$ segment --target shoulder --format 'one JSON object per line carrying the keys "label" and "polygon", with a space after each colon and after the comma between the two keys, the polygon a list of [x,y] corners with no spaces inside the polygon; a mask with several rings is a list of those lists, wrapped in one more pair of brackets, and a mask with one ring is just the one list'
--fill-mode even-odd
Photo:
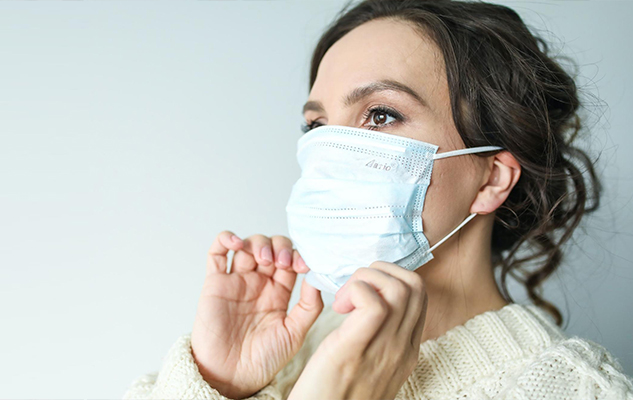
{"label": "shoulder", "polygon": [[593,341],[574,336],[570,337],[542,310],[533,305],[510,304],[498,310],[487,311],[469,320],[462,326],[454,328],[438,339],[421,345],[421,372],[414,377],[421,382],[436,380],[448,383],[446,371],[451,372],[451,381],[458,394],[479,399],[592,399],[633,400],[633,384],[631,378],[625,374],[621,365],[605,347]]}
{"label": "shoulder", "polygon": [[528,398],[540,397],[549,398],[556,394],[576,398],[607,399],[622,399],[633,400],[633,382],[624,372],[620,362],[603,346],[590,340],[574,336],[560,340],[543,349],[532,361],[522,367],[514,377],[517,393]]}

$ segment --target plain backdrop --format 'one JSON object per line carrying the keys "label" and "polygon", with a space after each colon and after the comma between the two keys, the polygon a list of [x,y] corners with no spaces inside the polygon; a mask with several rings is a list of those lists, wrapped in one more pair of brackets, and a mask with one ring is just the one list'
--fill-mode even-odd
{"label": "plain backdrop", "polygon": [[[287,235],[285,205],[299,170],[295,157],[296,140],[301,136],[301,107],[308,97],[308,69],[311,52],[320,34],[343,5],[343,1],[260,1],[140,2],[46,1],[0,2],[0,351],[0,398],[120,398],[134,378],[159,369],[164,356],[178,336],[191,330],[204,275],[207,250],[218,233],[227,228],[244,237],[258,233]],[[633,3],[613,1],[507,1],[510,5],[559,52],[575,59],[580,66],[579,87],[588,94],[586,146],[593,151],[606,187],[602,210],[586,220],[569,247],[566,262],[546,286],[545,295],[559,305],[569,322],[566,331],[602,343],[633,375],[633,262],[633,148],[630,117],[633,106],[632,50],[629,41]],[[296,304],[303,275],[299,275],[290,305]],[[516,302],[526,302],[525,294],[513,284]],[[334,297],[324,294],[326,304]]]}

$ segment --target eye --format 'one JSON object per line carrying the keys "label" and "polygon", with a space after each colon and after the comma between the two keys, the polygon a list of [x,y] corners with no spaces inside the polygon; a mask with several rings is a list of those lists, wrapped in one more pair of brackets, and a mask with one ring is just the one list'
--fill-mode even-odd
{"label": "eye", "polygon": [[303,123],[301,126],[301,129],[304,134],[313,129],[319,126],[324,125],[320,123],[315,121],[311,121],[307,123]]}
{"label": "eye", "polygon": [[404,116],[397,111],[391,108],[381,105],[379,105],[368,109],[363,115],[365,120],[369,119],[372,124],[367,125],[370,130],[383,127],[390,126],[398,122],[404,121]]}
{"label": "eye", "polygon": [[[376,129],[394,125],[396,123],[406,121],[406,118],[399,112],[393,108],[382,105],[378,105],[368,109],[367,111],[363,113],[363,120],[370,119],[371,124],[366,125],[370,131]],[[301,125],[301,129],[304,134],[311,130],[324,124],[314,121],[310,121]]]}

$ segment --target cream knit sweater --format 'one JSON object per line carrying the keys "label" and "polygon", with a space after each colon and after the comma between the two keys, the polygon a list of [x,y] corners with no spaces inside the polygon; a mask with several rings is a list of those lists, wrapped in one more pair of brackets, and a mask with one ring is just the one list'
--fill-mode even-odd
{"label": "cream knit sweater", "polygon": [[[452,328],[439,338],[421,343],[418,364],[398,393],[395,400],[414,399],[478,399],[586,399],[633,400],[633,382],[624,373],[618,361],[602,346],[594,342],[576,337],[568,338],[546,313],[533,305],[509,304],[498,310],[485,312],[470,319],[462,325]],[[173,345],[164,359],[160,371],[148,374],[136,379],[124,395],[124,399],[205,399],[228,400],[203,380],[192,357],[190,334],[183,334]],[[308,360],[322,339],[340,324],[347,315],[335,313],[328,304],[310,329],[303,345],[297,354],[274,378],[270,383],[248,399],[286,399]]]}

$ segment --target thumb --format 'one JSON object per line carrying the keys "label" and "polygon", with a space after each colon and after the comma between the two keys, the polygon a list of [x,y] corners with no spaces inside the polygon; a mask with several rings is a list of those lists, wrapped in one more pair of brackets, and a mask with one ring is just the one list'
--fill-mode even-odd
{"label": "thumb", "polygon": [[301,287],[300,298],[297,304],[295,304],[286,318],[285,324],[293,337],[304,339],[308,331],[322,311],[324,306],[320,291],[309,284],[303,279]]}

